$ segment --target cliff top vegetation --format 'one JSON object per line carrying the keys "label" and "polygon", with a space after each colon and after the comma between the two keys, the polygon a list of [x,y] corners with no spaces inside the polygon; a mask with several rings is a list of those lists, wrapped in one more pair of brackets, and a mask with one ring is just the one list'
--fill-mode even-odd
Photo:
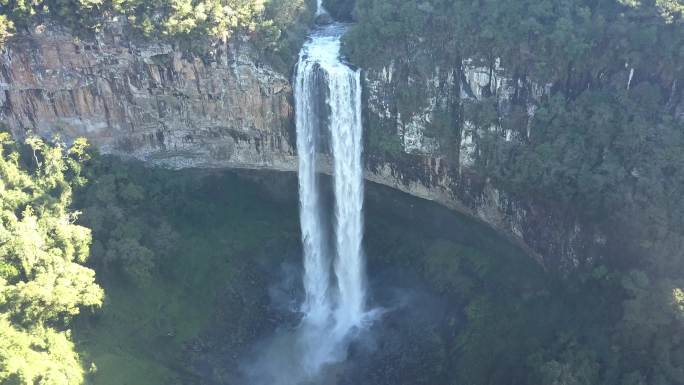
{"label": "cliff top vegetation", "polygon": [[0,0],[0,45],[12,36],[42,23],[54,23],[67,27],[79,35],[88,35],[103,29],[107,23],[123,19],[131,36],[146,39],[159,39],[186,43],[186,47],[197,49],[208,39],[220,39],[227,40],[237,32],[248,37],[261,53],[273,60],[275,65],[292,64],[288,58],[294,57],[311,15],[308,0],[97,0]]}

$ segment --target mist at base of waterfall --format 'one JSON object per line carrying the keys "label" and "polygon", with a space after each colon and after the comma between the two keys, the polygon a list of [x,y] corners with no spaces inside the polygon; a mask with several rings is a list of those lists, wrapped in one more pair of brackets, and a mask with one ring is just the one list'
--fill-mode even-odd
{"label": "mist at base of waterfall", "polygon": [[[227,232],[226,243],[233,237],[249,239],[249,231],[260,234],[269,223],[279,223],[267,228],[272,241],[239,251],[240,258],[230,262],[237,274],[229,279],[220,275],[215,278],[224,284],[205,292],[216,293],[215,311],[199,339],[189,344],[184,355],[190,375],[183,383],[189,385],[259,385],[265,383],[280,385],[430,385],[447,383],[455,377],[454,370],[465,370],[482,351],[490,352],[488,334],[472,335],[468,352],[460,352],[456,342],[469,328],[464,312],[469,303],[478,302],[484,295],[502,299],[502,305],[519,302],[521,294],[542,286],[543,271],[524,253],[484,225],[439,206],[372,183],[367,184],[365,192],[366,235],[364,241],[368,264],[367,307],[384,309],[382,315],[344,344],[341,361],[324,365],[317,376],[308,376],[301,368],[301,345],[295,344],[303,317],[301,306],[304,296],[298,223],[297,179],[294,174],[249,171],[242,174],[264,188],[260,193],[251,193],[248,199],[258,202],[258,209],[247,205],[247,212],[254,212],[260,224],[238,233]],[[333,182],[330,176],[320,176],[322,203],[327,213],[333,209]],[[513,319],[519,312],[511,313],[492,303],[495,320]],[[546,319],[524,309],[527,324]],[[546,310],[545,296],[537,296],[533,307]],[[514,289],[501,292],[498,285],[480,284],[484,282],[503,282]],[[233,182],[223,189],[244,187],[246,182]],[[240,199],[230,198],[226,204],[242,207]],[[205,269],[213,271],[214,263]]]}
{"label": "mist at base of waterfall", "polygon": [[[326,348],[331,345],[319,343],[327,338],[326,330],[314,329],[302,323],[305,316],[291,306],[283,306],[301,301],[302,289],[297,287],[296,278],[301,271],[290,266],[281,270],[280,281],[270,288],[272,310],[282,313],[283,318],[294,317],[291,324],[280,325],[272,334],[256,342],[250,352],[245,355],[241,367],[241,379],[238,385],[368,385],[378,383],[368,373],[373,363],[388,362],[405,352],[412,341],[406,338],[417,330],[428,330],[434,327],[447,311],[446,302],[434,295],[414,273],[391,268],[377,273],[377,278],[368,283],[375,295],[371,304],[377,310],[371,313],[366,327],[358,328],[353,331],[331,351]],[[321,348],[318,356],[321,360],[313,371],[308,361],[311,352]]]}

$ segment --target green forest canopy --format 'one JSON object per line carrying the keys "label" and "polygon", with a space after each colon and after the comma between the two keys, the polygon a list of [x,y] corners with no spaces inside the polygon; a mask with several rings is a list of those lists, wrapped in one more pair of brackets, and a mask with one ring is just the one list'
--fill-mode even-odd
{"label": "green forest canopy", "polygon": [[306,0],[29,0],[0,0],[0,45],[11,36],[40,23],[49,22],[69,27],[78,34],[89,34],[102,29],[103,25],[123,17],[130,28],[124,29],[135,36],[182,40],[188,42],[192,41],[194,46],[203,39],[212,38],[227,39],[238,30],[251,37],[258,49],[271,58],[276,67],[284,63],[290,65],[291,57],[296,57],[295,47],[306,29],[307,17],[311,14]]}
{"label": "green forest canopy", "polygon": [[59,0],[33,1],[1,0],[0,5],[2,9],[2,29],[6,33],[18,27],[25,27],[31,23],[49,18],[68,26],[95,29],[112,14],[123,14],[133,25],[146,35],[157,33],[166,35],[185,34],[195,31],[220,36],[229,33],[237,28],[254,29],[258,17],[263,13],[265,2],[261,0],[203,0],[199,1],[183,0],[155,0],[151,1],[131,0]]}
{"label": "green forest canopy", "polygon": [[[684,209],[684,121],[681,110],[684,105],[684,4],[681,0],[609,1],[585,0],[459,0],[449,1],[357,0],[352,14],[357,23],[347,36],[344,47],[351,60],[367,70],[378,70],[394,62],[393,99],[401,116],[408,117],[426,108],[426,85],[431,83],[437,67],[442,74],[454,71],[456,90],[442,91],[454,96],[435,116],[427,134],[437,138],[442,156],[457,160],[464,121],[472,124],[478,145],[475,162],[478,173],[492,179],[501,189],[582,215],[591,225],[602,224],[615,233],[613,237],[644,254],[670,254],[658,260],[670,268],[656,267],[661,273],[678,275],[683,271],[681,253],[674,249],[663,252],[661,245],[682,236]],[[458,83],[466,70],[464,62],[494,70],[499,62],[516,90],[509,103],[500,103],[498,95],[485,95],[479,100],[459,98]],[[374,144],[383,128],[376,124],[369,135],[371,144],[401,157],[401,147]],[[529,87],[546,86],[544,94],[531,101]],[[330,9],[350,9],[336,4],[349,1],[326,0]],[[520,140],[507,140],[500,134],[508,129]],[[529,105],[535,106],[534,118],[529,118]],[[624,256],[609,256],[625,260]]]}
{"label": "green forest canopy", "polygon": [[61,143],[51,147],[38,138],[29,138],[24,146],[15,145],[7,133],[0,132],[0,384],[26,384],[63,385],[82,383],[83,369],[70,337],[69,321],[83,309],[101,306],[104,291],[95,283],[95,271],[83,265],[88,257],[91,238],[90,230],[74,223],[79,214],[69,210],[73,188],[85,182],[80,176],[81,162],[85,156],[86,141],[78,140],[69,149]]}

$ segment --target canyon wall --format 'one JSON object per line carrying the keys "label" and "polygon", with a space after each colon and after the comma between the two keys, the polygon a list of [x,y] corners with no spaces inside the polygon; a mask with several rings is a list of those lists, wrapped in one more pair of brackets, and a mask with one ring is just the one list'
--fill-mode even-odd
{"label": "canyon wall", "polygon": [[[55,26],[40,26],[9,41],[2,49],[0,57],[0,121],[19,138],[31,132],[47,137],[57,135],[67,140],[84,135],[103,153],[140,159],[151,164],[174,168],[265,168],[294,172],[297,168],[293,119],[292,89],[288,77],[255,60],[248,41],[236,38],[229,43],[216,40],[202,55],[192,54],[169,43],[132,40],[126,37],[124,23],[115,21],[106,25],[93,39],[82,40]],[[472,169],[472,157],[478,146],[476,133],[464,129],[459,139],[457,160],[438,156],[436,150],[441,144],[426,133],[435,112],[452,98],[479,98],[484,93],[497,95],[506,104],[512,89],[502,74],[477,67],[468,68],[463,79],[455,79],[453,73],[435,71],[434,80],[428,88],[424,110],[403,117],[397,112],[394,95],[402,84],[393,77],[392,64],[382,70],[365,73],[366,125],[367,137],[375,130],[388,130],[401,144],[401,156],[387,156],[369,145],[366,152],[366,178],[422,198],[433,200],[485,222],[517,242],[542,263],[555,266],[570,266],[577,263],[585,245],[601,242],[601,236],[586,230],[572,217],[502,191]],[[321,170],[330,172],[330,163],[323,157]],[[542,93],[544,88],[530,85],[532,93]],[[518,134],[503,132],[512,141]],[[454,83],[459,89],[454,96]]]}
{"label": "canyon wall", "polygon": [[47,137],[58,135],[66,139],[85,135],[101,152],[137,158],[171,167],[265,167],[291,170],[296,164],[293,145],[291,89],[287,78],[251,59],[249,45],[236,40],[231,44],[216,40],[203,55],[191,55],[168,43],[143,42],[137,43],[125,37],[125,23],[114,22],[109,24],[90,41],[83,41],[56,26],[41,26],[28,33],[15,37],[3,47],[0,59],[0,121],[18,137],[34,132]]}
{"label": "canyon wall", "polygon": [[[543,202],[536,197],[516,195],[507,191],[482,173],[476,165],[477,158],[487,152],[487,141],[494,137],[506,142],[524,144],[531,134],[530,128],[539,100],[550,92],[551,85],[539,85],[532,82],[513,82],[497,61],[492,68],[474,65],[470,60],[464,60],[460,68],[445,70],[434,64],[423,64],[422,78],[413,78],[397,68],[408,64],[392,61],[382,68],[365,71],[366,97],[366,117],[368,129],[381,131],[370,139],[367,161],[369,179],[376,180],[412,194],[436,201],[488,223],[520,244],[541,263],[550,268],[569,271],[588,258],[606,243],[606,236],[595,226],[585,223],[574,213],[565,211],[551,202]],[[469,120],[469,116],[463,112],[463,105],[486,100],[494,100],[498,116],[494,123],[484,125]],[[511,116],[514,108],[525,111],[521,130],[500,124]],[[406,101],[406,88],[418,90]],[[441,132],[446,127],[453,132]]]}

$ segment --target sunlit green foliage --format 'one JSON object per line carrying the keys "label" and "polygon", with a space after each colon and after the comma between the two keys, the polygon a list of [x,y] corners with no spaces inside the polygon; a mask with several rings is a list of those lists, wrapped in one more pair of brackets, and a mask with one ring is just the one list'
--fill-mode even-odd
{"label": "sunlit green foliage", "polygon": [[160,34],[169,36],[194,34],[227,37],[236,30],[252,31],[256,29],[260,22],[265,6],[264,0],[157,0],[152,2],[135,0],[114,1],[109,5],[114,11],[125,15],[132,24],[140,29],[146,35]]}
{"label": "sunlit green foliage", "polygon": [[36,23],[48,21],[64,25],[79,33],[88,34],[103,28],[104,24],[111,22],[116,18],[124,18],[128,24],[127,32],[146,38],[178,39],[198,50],[198,43],[210,38],[228,39],[238,31],[244,36],[248,36],[259,49],[260,53],[273,61],[276,67],[290,66],[297,44],[302,39],[310,14],[310,0],[103,0],[0,0],[0,44],[16,29],[30,28]]}
{"label": "sunlit green foliage", "polygon": [[264,0],[157,0],[151,1],[129,0],[61,0],[27,1],[1,0],[2,14],[17,23],[26,25],[49,17],[58,22],[73,27],[88,29],[99,28],[102,22],[107,21],[107,14],[112,12],[121,14],[128,18],[131,24],[146,34],[154,33],[168,35],[186,34],[196,32],[225,37],[238,28],[249,30],[255,28],[264,9]]}
{"label": "sunlit green foliage", "polygon": [[84,373],[77,353],[68,333],[47,327],[20,328],[7,319],[5,315],[0,315],[0,380],[3,384],[14,385],[32,385],[36,383],[51,385],[76,385],[82,383]]}
{"label": "sunlit green foliage", "polygon": [[69,148],[61,144],[51,146],[34,137],[27,138],[25,146],[20,146],[11,141],[7,133],[0,133],[0,383],[26,385],[39,383],[49,385],[81,384],[83,372],[68,329],[70,320],[84,308],[98,307],[102,302],[103,290],[96,284],[94,271],[82,265],[88,259],[91,237],[89,229],[75,224],[79,213],[69,211],[73,186],[81,186],[85,181],[80,175],[82,161],[85,156],[86,141],[78,140]]}
{"label": "sunlit green foliage", "polygon": [[11,36],[12,36],[14,28],[13,22],[9,19],[8,19],[6,15],[0,15],[0,44],[2,44],[5,40]]}

